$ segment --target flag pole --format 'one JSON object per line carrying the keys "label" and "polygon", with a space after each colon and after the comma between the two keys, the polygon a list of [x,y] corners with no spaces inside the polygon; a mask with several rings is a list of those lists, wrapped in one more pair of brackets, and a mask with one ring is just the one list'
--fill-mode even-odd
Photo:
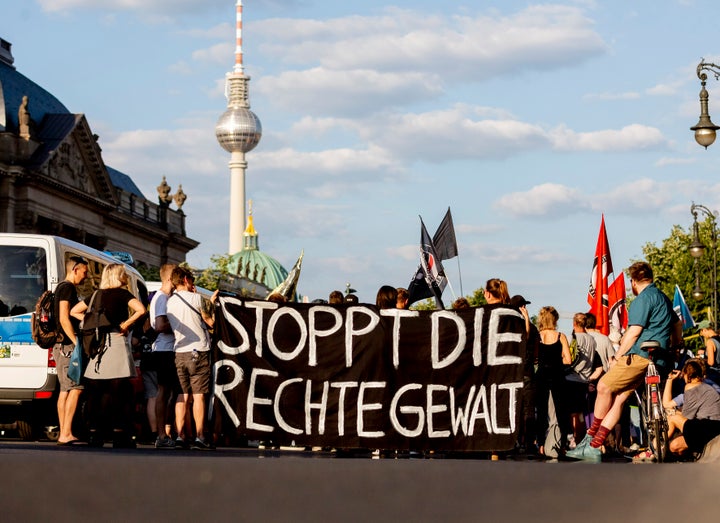
{"label": "flag pole", "polygon": [[447,279],[447,274],[446,276],[447,284],[450,289],[451,293],[453,297],[453,301],[454,301],[458,298],[457,297],[452,286],[450,281],[448,277]]}
{"label": "flag pole", "polygon": [[461,296],[464,296],[462,281],[461,273],[460,268],[459,254],[458,252],[457,261],[458,267],[458,271],[460,287],[460,292]]}

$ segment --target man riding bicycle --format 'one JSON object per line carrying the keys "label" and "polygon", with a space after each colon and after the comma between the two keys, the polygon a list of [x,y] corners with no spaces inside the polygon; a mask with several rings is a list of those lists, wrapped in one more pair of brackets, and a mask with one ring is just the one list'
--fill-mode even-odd
{"label": "man riding bicycle", "polygon": [[666,375],[672,364],[672,355],[669,348],[682,343],[682,323],[673,309],[672,302],[654,285],[652,268],[645,262],[636,262],[628,268],[633,294],[637,296],[630,305],[628,315],[628,328],[622,338],[620,346],[612,360],[609,370],[599,381],[594,411],[595,418],[584,439],[576,448],[566,453],[568,457],[591,461],[600,461],[602,456],[601,447],[609,433],[619,421],[625,402],[629,395],[643,382],[647,368],[651,361],[647,346],[643,347],[644,343],[650,341],[658,342],[661,348],[654,351],[652,358],[662,375]]}

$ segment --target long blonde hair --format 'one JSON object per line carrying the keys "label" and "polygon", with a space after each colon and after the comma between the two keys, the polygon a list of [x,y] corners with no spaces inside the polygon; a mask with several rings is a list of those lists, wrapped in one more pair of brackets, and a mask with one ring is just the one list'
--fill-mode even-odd
{"label": "long blonde hair", "polygon": [[112,263],[105,267],[102,273],[99,289],[107,289],[123,287],[128,283],[128,277],[124,264]]}

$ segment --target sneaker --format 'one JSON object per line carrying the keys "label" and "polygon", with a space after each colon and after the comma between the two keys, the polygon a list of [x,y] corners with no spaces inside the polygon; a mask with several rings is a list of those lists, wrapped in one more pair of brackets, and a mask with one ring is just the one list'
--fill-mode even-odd
{"label": "sneaker", "polygon": [[175,441],[175,448],[178,449],[188,449],[189,447],[188,443],[182,438],[183,437],[178,436]]}
{"label": "sneaker", "polygon": [[210,444],[203,439],[198,437],[194,440],[192,447],[193,449],[204,450],[209,450],[212,448]]}
{"label": "sneaker", "polygon": [[600,462],[602,459],[602,452],[600,448],[596,448],[589,445],[583,446],[578,445],[575,449],[567,452],[565,456],[575,459],[585,461],[596,462]]}
{"label": "sneaker", "polygon": [[175,441],[168,437],[158,437],[155,442],[155,448],[160,449],[174,449],[176,445]]}

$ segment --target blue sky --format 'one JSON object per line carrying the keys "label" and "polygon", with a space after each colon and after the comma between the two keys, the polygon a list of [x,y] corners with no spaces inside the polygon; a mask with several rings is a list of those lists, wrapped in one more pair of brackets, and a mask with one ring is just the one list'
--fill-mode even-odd
{"label": "blue sky", "polygon": [[[299,291],[313,299],[351,283],[364,301],[372,301],[380,285],[406,286],[418,262],[419,214],[432,234],[449,205],[453,211],[461,260],[445,262],[454,292],[469,294],[493,276],[507,280],[511,294],[521,293],[532,302],[530,313],[552,304],[565,316],[588,309],[585,300],[600,222],[604,212],[615,273],[642,256],[642,244],[665,239],[673,224],[691,225],[691,201],[719,209],[720,144],[702,150],[688,129],[698,121],[700,84],[694,72],[699,60],[720,61],[716,30],[717,3],[710,0],[503,2],[337,2],[333,0],[245,0],[244,5],[244,55],[252,109],[263,123],[263,139],[248,156],[247,195],[252,199],[261,248],[289,268],[304,248],[305,256]],[[174,191],[180,183],[189,197],[184,207],[190,236],[203,243],[187,259],[195,267],[207,266],[210,256],[227,251],[229,156],[216,142],[213,126],[225,109],[224,78],[234,63],[234,0],[30,0],[4,3],[1,36],[12,43],[16,68],[59,98],[73,112],[85,114],[100,143],[106,163],[129,174],[150,199],[164,174]],[[720,83],[709,79],[710,114],[720,121]]]}

